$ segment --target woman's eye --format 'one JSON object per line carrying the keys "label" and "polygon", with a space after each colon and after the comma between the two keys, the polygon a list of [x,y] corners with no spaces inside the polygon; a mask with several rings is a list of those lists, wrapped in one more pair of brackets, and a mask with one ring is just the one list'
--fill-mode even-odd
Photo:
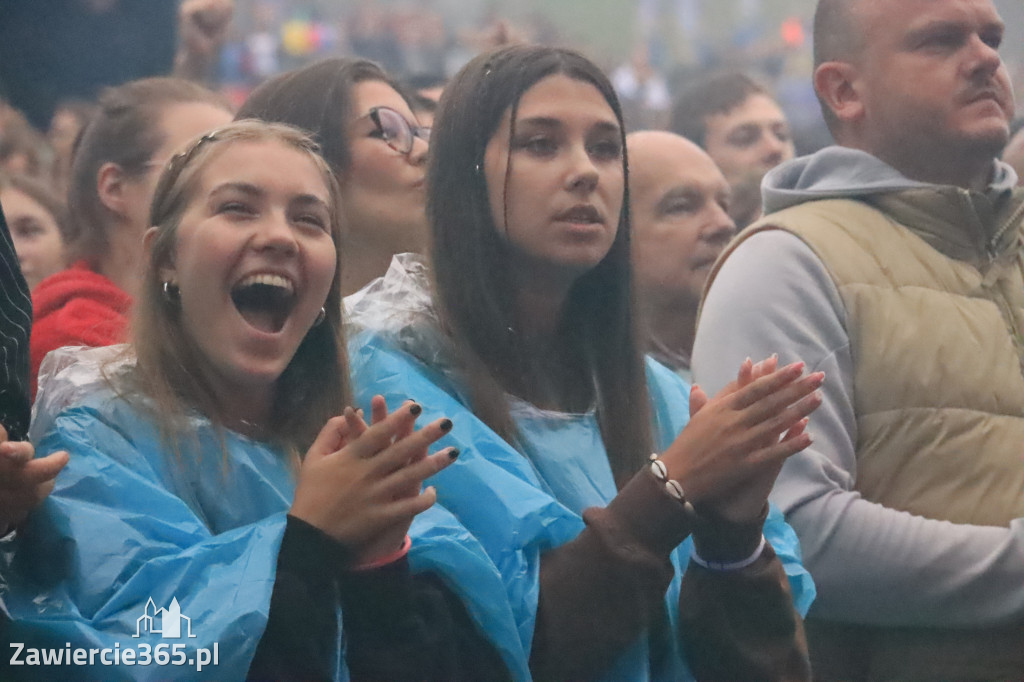
{"label": "woman's eye", "polygon": [[548,137],[538,136],[528,138],[522,141],[518,146],[533,154],[540,155],[549,155],[554,153],[557,149],[557,145],[555,141]]}
{"label": "woman's eye", "polygon": [[602,160],[615,160],[621,158],[621,143],[617,140],[608,140],[595,143],[590,146],[590,154],[596,158]]}
{"label": "woman's eye", "polygon": [[253,215],[254,211],[249,205],[242,202],[230,201],[221,204],[218,208],[219,213],[232,215],[243,216]]}
{"label": "woman's eye", "polygon": [[18,236],[25,239],[33,239],[42,236],[44,232],[43,227],[33,219],[26,221],[19,221],[15,222],[13,231]]}
{"label": "woman's eye", "polygon": [[314,227],[325,232],[329,231],[329,222],[323,217],[316,214],[304,214],[298,217],[298,222]]}

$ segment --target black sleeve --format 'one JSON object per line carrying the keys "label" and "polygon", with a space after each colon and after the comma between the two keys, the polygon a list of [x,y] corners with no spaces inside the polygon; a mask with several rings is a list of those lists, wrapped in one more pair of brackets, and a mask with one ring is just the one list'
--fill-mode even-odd
{"label": "black sleeve", "polygon": [[411,574],[406,558],[383,567],[365,571],[349,571],[338,577],[348,643],[347,661],[353,682],[399,682],[407,680],[444,682],[503,680],[511,679],[506,667],[494,647],[478,630],[462,603],[438,576],[431,574]]}
{"label": "black sleeve", "polygon": [[289,515],[278,557],[276,576],[272,591],[267,625],[249,669],[247,679],[260,682],[307,682],[333,679],[334,663],[330,656],[340,635],[336,614],[337,594],[331,562],[345,560],[341,547],[312,525]]}
{"label": "black sleeve", "polygon": [[30,410],[29,389],[29,337],[32,319],[31,301],[27,285],[20,269],[19,263],[3,213],[0,207],[0,421],[7,430],[11,440],[24,440],[27,434]]}
{"label": "black sleeve", "polygon": [[268,623],[248,673],[249,681],[308,681],[331,680],[335,661],[330,656],[340,635],[335,606],[340,602],[343,612],[346,661],[353,682],[384,681],[392,682],[442,680],[446,682],[502,680],[511,679],[497,651],[478,631],[463,605],[441,580],[430,574],[412,575],[406,558],[373,570],[352,571],[353,558],[346,548],[312,525],[289,515],[278,559],[277,573],[272,592]]}

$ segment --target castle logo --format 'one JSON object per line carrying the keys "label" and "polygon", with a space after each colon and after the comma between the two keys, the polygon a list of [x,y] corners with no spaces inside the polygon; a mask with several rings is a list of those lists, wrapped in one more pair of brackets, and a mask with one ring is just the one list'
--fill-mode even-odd
{"label": "castle logo", "polygon": [[160,634],[163,639],[181,639],[183,635],[183,622],[185,637],[190,638],[196,638],[191,629],[191,619],[181,613],[180,606],[175,596],[169,607],[157,609],[152,598],[148,600],[144,610],[144,614],[137,619],[137,630],[134,638],[141,637],[143,633]]}

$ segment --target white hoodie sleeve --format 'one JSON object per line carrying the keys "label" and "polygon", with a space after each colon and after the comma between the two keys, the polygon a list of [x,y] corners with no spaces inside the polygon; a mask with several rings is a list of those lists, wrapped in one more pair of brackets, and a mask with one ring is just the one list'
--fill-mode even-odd
{"label": "white hoodie sleeve", "polygon": [[771,496],[800,536],[806,565],[818,585],[818,596],[810,615],[844,622],[890,626],[986,626],[1024,616],[1024,522],[1015,520],[1009,528],[963,525],[923,518],[866,501],[854,490],[857,473],[855,446],[857,436],[853,396],[853,367],[844,307],[836,287],[818,257],[798,237],[775,229],[754,235],[736,249],[722,267],[707,296],[697,332],[693,356],[694,378],[711,396],[734,378],[741,362],[748,356],[756,361],[778,352],[781,365],[803,359],[809,371],[824,371],[823,404],[810,418],[811,447],[787,461]]}

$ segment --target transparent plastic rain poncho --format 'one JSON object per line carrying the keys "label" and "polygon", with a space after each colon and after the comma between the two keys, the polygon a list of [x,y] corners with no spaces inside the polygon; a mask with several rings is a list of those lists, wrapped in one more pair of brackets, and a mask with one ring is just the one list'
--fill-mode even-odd
{"label": "transparent plastic rain poncho", "polygon": [[[412,255],[397,256],[386,276],[346,302],[350,332],[350,361],[360,403],[366,404],[374,393],[381,393],[392,409],[411,397],[424,406],[421,424],[445,415],[454,420],[453,432],[440,444],[458,446],[462,453],[458,461],[429,482],[437,487],[439,504],[452,513],[486,552],[505,589],[497,594],[487,584],[470,582],[452,585],[476,616],[492,608],[480,622],[517,673],[526,669],[536,616],[540,554],[574,538],[585,528],[580,514],[586,506],[605,505],[617,494],[595,416],[545,412],[513,399],[513,412],[522,440],[522,453],[511,447],[467,410],[467,398],[454,373],[454,353],[447,338],[439,331],[431,306],[424,265]],[[655,423],[655,440],[660,450],[666,448],[688,421],[688,386],[668,369],[649,360],[647,372]],[[773,506],[763,529],[785,567],[798,611],[804,615],[816,595],[812,579],[801,563],[797,537]],[[648,643],[643,638],[605,675],[606,680],[691,679],[673,637],[666,660],[648,662]],[[675,621],[681,577],[688,563],[692,542],[689,538],[672,553],[677,573],[665,597],[669,612]],[[518,639],[508,637],[508,616],[513,617]]]}

